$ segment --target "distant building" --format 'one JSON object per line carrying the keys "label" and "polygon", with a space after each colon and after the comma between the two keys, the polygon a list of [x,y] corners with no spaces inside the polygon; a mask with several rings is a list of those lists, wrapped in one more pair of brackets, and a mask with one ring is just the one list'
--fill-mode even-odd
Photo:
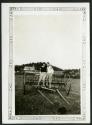
{"label": "distant building", "polygon": [[35,71],[35,67],[33,66],[25,66],[24,69],[25,72],[28,73],[34,73]]}

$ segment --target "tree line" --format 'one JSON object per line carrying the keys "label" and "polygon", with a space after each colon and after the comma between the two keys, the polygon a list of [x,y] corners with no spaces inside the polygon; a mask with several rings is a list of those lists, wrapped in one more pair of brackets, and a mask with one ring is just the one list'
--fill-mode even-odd
{"label": "tree line", "polygon": [[[19,65],[15,65],[15,72],[23,72],[24,70],[24,68],[25,66],[32,67],[34,66],[36,72],[37,70],[39,73],[40,69],[40,68],[43,64],[43,63],[47,64],[44,62],[38,62],[36,63],[30,63]],[[76,78],[80,78],[80,69],[64,69],[66,70],[56,67],[57,66],[52,66],[55,72],[56,71],[63,71],[65,75],[66,74],[71,76],[69,77]]]}

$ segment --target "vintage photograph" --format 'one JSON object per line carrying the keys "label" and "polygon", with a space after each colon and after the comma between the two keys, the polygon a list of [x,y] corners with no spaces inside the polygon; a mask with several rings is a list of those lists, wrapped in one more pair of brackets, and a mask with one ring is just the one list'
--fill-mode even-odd
{"label": "vintage photograph", "polygon": [[[38,3],[30,4],[14,4],[2,4],[3,12],[6,17],[9,23],[3,24],[3,31],[5,31],[5,25],[7,34],[5,39],[3,36],[3,40],[8,48],[9,49],[4,49],[4,42],[3,45],[3,52],[9,57],[5,59],[3,56],[3,63],[6,59],[7,70],[8,72],[6,73],[8,82],[6,85],[8,89],[7,90],[7,110],[6,110],[8,118],[3,117],[5,121],[10,120],[10,123],[23,123],[23,119],[27,123],[45,123],[49,122],[53,123],[65,123],[84,122],[89,121],[89,107],[90,109],[89,98],[90,79],[89,72],[89,36],[89,3],[81,4],[63,4],[53,4],[49,3],[45,4],[36,4]],[[3,74],[4,72],[6,67],[3,66]],[[5,85],[3,85],[3,90],[5,90],[4,87]],[[4,98],[2,102],[5,102]],[[3,16],[4,21],[5,16]],[[4,109],[4,103],[3,108]]]}
{"label": "vintage photograph", "polygon": [[66,13],[68,12],[62,12],[61,15],[30,15],[14,16],[14,49],[15,79],[15,114],[18,115],[44,115],[67,114],[80,114],[81,110],[80,109],[80,80],[81,52],[80,48],[81,42],[80,34],[81,30],[80,23],[80,15],[77,14],[72,12]]}

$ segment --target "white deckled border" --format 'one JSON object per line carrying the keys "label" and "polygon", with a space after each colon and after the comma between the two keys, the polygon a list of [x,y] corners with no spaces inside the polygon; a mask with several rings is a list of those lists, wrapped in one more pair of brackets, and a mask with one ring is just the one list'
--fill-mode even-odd
{"label": "white deckled border", "polygon": [[[2,4],[2,52],[3,56],[2,63],[3,64],[2,69],[2,92],[3,98],[2,102],[3,106],[2,109],[3,115],[2,113],[3,122],[6,123],[85,123],[90,122],[90,57],[89,48],[90,50],[89,41],[89,4],[87,3],[82,4],[78,3],[74,4],[73,3],[69,4],[70,3],[54,4],[29,4],[23,4],[15,3],[17,4],[9,3],[11,4],[5,3],[7,4]],[[76,12],[80,12],[82,14],[81,23],[82,27],[81,40],[82,51],[81,55],[82,57],[81,66],[81,114],[79,115],[34,115],[15,115],[15,111],[14,109],[15,103],[14,105],[15,99],[14,94],[15,90],[14,81],[14,74],[13,55],[13,17],[15,12],[20,13],[25,11],[28,12],[37,12],[36,14],[39,12],[47,12],[45,11],[54,12],[73,11],[76,13]],[[5,25],[3,22],[5,19]],[[5,63],[6,61],[6,65],[4,65]]]}

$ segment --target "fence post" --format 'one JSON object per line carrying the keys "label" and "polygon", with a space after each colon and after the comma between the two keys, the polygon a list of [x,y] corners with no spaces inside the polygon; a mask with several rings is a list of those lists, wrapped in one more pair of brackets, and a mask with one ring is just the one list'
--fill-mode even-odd
{"label": "fence post", "polygon": [[25,72],[24,70],[23,77],[23,84],[24,94],[25,96]]}

